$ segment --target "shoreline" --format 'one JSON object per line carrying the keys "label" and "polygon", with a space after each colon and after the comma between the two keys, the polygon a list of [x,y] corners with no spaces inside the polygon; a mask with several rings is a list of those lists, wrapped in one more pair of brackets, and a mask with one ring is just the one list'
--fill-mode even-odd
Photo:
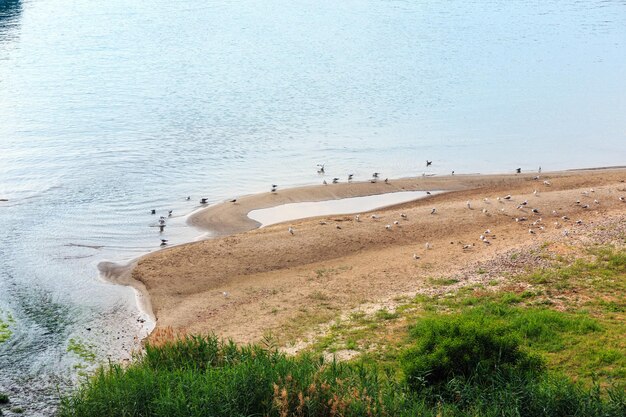
{"label": "shoreline", "polygon": [[[542,179],[575,178],[577,183],[601,183],[604,175],[624,178],[624,167],[603,167],[602,168],[526,174],[479,174],[404,178],[373,184],[369,182],[359,182],[297,187],[280,190],[276,193],[263,193],[244,196],[237,199],[237,203],[223,202],[199,210],[189,215],[188,224],[211,232],[209,239],[191,242],[143,255],[124,267],[111,263],[99,265],[100,273],[107,281],[132,287],[143,296],[144,306],[155,320],[155,329],[171,326],[193,331],[211,331],[225,329],[229,325],[205,326],[197,324],[211,322],[213,316],[221,316],[219,311],[233,304],[230,297],[218,296],[228,292],[219,290],[250,275],[279,273],[290,267],[289,262],[271,267],[255,268],[253,259],[246,263],[243,271],[237,268],[209,285],[185,285],[177,290],[174,284],[196,279],[198,269],[195,261],[199,255],[197,246],[209,242],[222,248],[238,242],[241,233],[251,231],[252,235],[276,234],[277,225],[268,226],[261,231],[259,223],[248,218],[247,214],[252,210],[273,207],[290,203],[332,200],[404,191],[420,191],[437,190],[446,192],[422,199],[376,209],[383,212],[401,209],[414,209],[420,206],[464,201],[480,190],[503,191],[512,187],[518,191],[532,192],[528,187],[539,187],[533,177],[539,175]],[[175,263],[180,267],[186,267],[172,258],[186,259],[191,269],[180,273],[185,277],[176,279],[169,271],[165,272],[159,267]],[[189,320],[189,310],[182,305],[187,297],[194,307],[205,306],[199,310],[210,310],[208,316],[197,314],[195,320]],[[290,221],[294,224],[310,226],[318,217]],[[236,247],[226,251],[226,255],[241,261],[240,256],[247,257],[246,253],[237,254]],[[344,256],[349,255],[341,253],[314,259],[312,263],[328,261],[336,255]],[[216,304],[199,299],[212,287],[210,299]],[[324,215],[325,218],[342,217],[341,222],[347,221],[346,215]],[[225,335],[238,337],[247,332],[226,332]],[[561,184],[553,184],[547,191],[559,191]],[[152,299],[156,299],[156,309],[152,309]],[[199,250],[203,254],[215,256],[205,250]],[[168,281],[164,286],[163,277]],[[583,178],[590,175],[594,178]]]}

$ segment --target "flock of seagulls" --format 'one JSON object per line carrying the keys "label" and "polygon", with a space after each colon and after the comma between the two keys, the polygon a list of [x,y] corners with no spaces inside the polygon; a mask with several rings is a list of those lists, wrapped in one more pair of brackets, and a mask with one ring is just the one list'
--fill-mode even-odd
{"label": "flock of seagulls", "polygon": [[[543,231],[545,228],[542,223],[542,218],[540,217],[533,222],[528,230],[529,234],[536,234],[538,230]],[[160,216],[157,226],[159,229],[159,233],[163,233],[167,225],[166,218],[172,217],[173,211],[168,209],[167,216]],[[479,236],[479,240],[486,245],[491,245],[491,240],[495,237],[488,228],[484,233]],[[387,231],[391,231],[394,227],[401,227],[400,221],[396,220],[391,223],[384,226]],[[502,197],[497,197],[496,201],[502,204],[513,199],[512,195],[508,194]],[[517,205],[517,210],[524,210],[529,204],[528,200],[524,200]],[[591,204],[582,204],[579,198],[574,204],[583,209],[589,209]],[[325,174],[325,164],[317,164],[317,174]],[[528,221],[528,217],[522,216],[516,216],[512,218],[517,222],[524,222]],[[380,177],[380,172],[374,172],[370,180],[373,183],[378,181]],[[474,243],[462,245],[463,250],[470,250],[475,247]],[[270,193],[277,193],[278,188],[278,184],[271,184]],[[596,192],[593,188],[588,191],[585,191],[581,194],[587,197]],[[531,214],[539,216],[541,211],[537,208],[531,208]],[[208,204],[208,198],[202,197],[199,202],[202,206]],[[471,201],[467,199],[465,206],[470,210],[474,209]],[[160,247],[167,246],[169,240],[161,238]],[[296,234],[295,229],[290,226],[287,231],[291,236]],[[430,215],[437,215],[437,208],[434,207],[430,209]],[[354,216],[354,222],[361,222],[360,213]],[[408,220],[408,216],[404,213],[400,213],[400,219],[404,220]],[[380,219],[380,215],[372,214],[371,219],[375,221]],[[349,174],[347,178],[348,182],[352,182],[355,174]],[[571,219],[566,216],[559,216],[564,223]],[[341,178],[335,177],[332,181],[333,184],[338,184]],[[554,224],[555,228],[562,228],[561,222],[557,221]],[[536,188],[533,192],[534,197],[538,197],[541,195]],[[543,185],[547,187],[552,185],[550,181],[544,180]],[[150,215],[157,215],[157,210],[151,208]],[[433,161],[426,160],[426,167],[432,166]],[[600,201],[595,197],[592,204],[599,205]],[[558,212],[552,209],[552,216],[559,217]],[[482,213],[490,215],[489,211],[483,207]],[[626,202],[625,196],[620,196],[619,201]],[[565,228],[563,235],[568,237],[569,231]],[[425,243],[425,249],[431,249],[430,243]],[[489,198],[485,197],[482,202],[489,204]],[[234,204],[238,202],[236,198],[228,201]],[[521,174],[521,168],[516,168],[516,173]],[[577,220],[576,224],[581,225],[583,220]],[[420,256],[413,254],[414,259],[420,259]],[[539,176],[534,176],[533,180],[540,180]],[[190,201],[192,196],[187,196],[185,200]],[[319,225],[326,225],[326,222],[321,221]],[[506,208],[501,208],[500,210],[503,214]],[[341,226],[336,225],[336,229],[341,230]],[[541,168],[540,166],[537,173],[541,173]],[[388,177],[383,182],[388,183]],[[426,191],[427,196],[432,192]],[[322,184],[327,184],[325,179]]]}
{"label": "flock of seagulls", "polygon": [[[510,216],[518,223],[528,222],[530,226],[528,229],[528,233],[535,236],[538,232],[546,230],[545,224],[541,215],[542,211],[536,207],[532,207],[531,203],[526,199],[517,203],[517,209],[525,213],[529,209],[534,221],[529,220],[528,216]],[[488,227],[477,239],[485,246],[490,246],[496,236]],[[405,213],[400,213],[400,220],[396,220],[384,226],[386,231],[390,232],[396,227],[401,227],[401,220],[408,220],[408,215]],[[560,229],[562,225],[559,220],[566,224],[571,219],[567,216],[562,214],[562,217],[556,209],[551,211],[552,215],[559,218],[554,224],[555,229]],[[515,200],[512,195],[508,194],[502,197],[497,197],[496,201],[504,205],[507,202],[511,203]],[[475,248],[475,243],[467,243],[462,246],[462,251],[469,251]],[[579,198],[573,204],[582,209],[588,209],[591,204],[582,204]],[[581,192],[583,196],[590,197],[595,191],[593,188],[588,191]],[[467,200],[465,204],[466,208],[470,210],[474,210],[471,200]],[[371,220],[377,221],[382,218],[377,214],[370,214]],[[361,215],[357,213],[354,217],[355,222],[361,222]],[[571,232],[567,229],[563,229],[563,236],[568,237]],[[431,215],[437,214],[437,208],[434,207],[429,210]],[[413,253],[413,259],[417,260],[422,259],[420,255]],[[295,234],[294,228],[290,227],[287,229],[291,235]],[[540,193],[536,189],[532,192],[535,197],[539,197]],[[482,201],[487,204],[491,204],[489,198],[485,197]],[[600,201],[595,197],[592,204],[600,205]],[[424,249],[428,250],[432,248],[431,244],[427,242]],[[579,219],[573,223],[577,225],[582,225],[583,221]],[[626,202],[626,197],[620,196],[618,201]],[[484,207],[481,212],[490,215],[489,211]],[[548,180],[543,182],[545,186],[552,186]],[[377,178],[381,174],[375,173],[374,178]],[[505,213],[505,208],[501,208],[501,213]],[[322,220],[321,225],[328,224]],[[336,229],[342,229],[338,225]],[[535,179],[540,180],[537,176]]]}

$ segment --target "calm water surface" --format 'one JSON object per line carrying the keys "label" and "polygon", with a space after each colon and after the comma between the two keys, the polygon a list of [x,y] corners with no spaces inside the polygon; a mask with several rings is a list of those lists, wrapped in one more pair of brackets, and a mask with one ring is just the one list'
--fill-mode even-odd
{"label": "calm water surface", "polygon": [[192,239],[200,232],[184,227],[184,216],[196,208],[202,195],[213,201],[267,189],[270,183],[286,186],[321,182],[314,165],[324,162],[328,178],[353,173],[362,180],[378,170],[385,177],[420,175],[426,158],[435,161],[427,173],[504,172],[515,168],[544,170],[625,164],[626,153],[626,1],[347,1],[343,2],[265,1],[252,2],[184,1],[0,0],[0,198],[10,200],[0,203],[0,319],[11,322],[12,337],[0,346],[0,388],[33,415],[51,415],[56,405],[56,385],[63,389],[88,363],[67,349],[72,342],[89,345],[101,360],[123,358],[144,330],[131,290],[99,281],[95,265],[101,260],[126,260],[158,248],[157,216],[175,210],[163,236],[175,243]]}

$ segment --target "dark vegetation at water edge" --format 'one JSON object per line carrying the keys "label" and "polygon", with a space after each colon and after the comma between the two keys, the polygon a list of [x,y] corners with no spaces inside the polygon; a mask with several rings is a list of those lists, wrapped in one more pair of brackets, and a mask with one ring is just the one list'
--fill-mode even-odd
{"label": "dark vegetation at water edge", "polygon": [[[603,247],[591,249],[575,259],[556,259],[553,267],[534,271],[510,279],[508,287],[466,287],[438,296],[418,296],[390,312],[380,311],[370,317],[358,315],[349,323],[337,322],[309,353],[290,358],[270,347],[234,345],[209,336],[190,336],[179,339],[171,338],[147,347],[130,366],[108,365],[87,379],[75,393],[62,399],[59,415],[63,417],[102,416],[498,416],[626,416],[626,360],[624,355],[626,271],[626,254],[623,249]],[[326,361],[320,353],[340,344],[361,352],[360,358],[347,362]],[[442,281],[436,285],[452,285]]]}

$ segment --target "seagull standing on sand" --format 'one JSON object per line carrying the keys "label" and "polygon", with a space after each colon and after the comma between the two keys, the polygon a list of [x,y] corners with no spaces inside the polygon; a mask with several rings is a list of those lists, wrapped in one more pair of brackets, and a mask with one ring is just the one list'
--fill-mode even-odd
{"label": "seagull standing on sand", "polygon": [[290,228],[289,226],[288,231],[291,235],[294,235],[294,229],[291,227]]}
{"label": "seagull standing on sand", "polygon": [[360,222],[360,216],[358,213],[355,217],[356,222]]}
{"label": "seagull standing on sand", "polygon": [[468,200],[466,203],[467,208],[470,209],[471,209],[471,202]]}
{"label": "seagull standing on sand", "polygon": [[428,241],[425,245],[425,249],[427,249],[427,250],[431,249],[431,245]]}
{"label": "seagull standing on sand", "polygon": [[429,214],[434,214],[432,215],[436,214],[436,208],[432,208],[431,213]]}
{"label": "seagull standing on sand", "polygon": [[421,258],[415,253],[413,255],[413,259],[418,260]]}
{"label": "seagull standing on sand", "polygon": [[390,224],[388,224],[384,227],[388,230],[392,230],[390,229],[392,228]]}

